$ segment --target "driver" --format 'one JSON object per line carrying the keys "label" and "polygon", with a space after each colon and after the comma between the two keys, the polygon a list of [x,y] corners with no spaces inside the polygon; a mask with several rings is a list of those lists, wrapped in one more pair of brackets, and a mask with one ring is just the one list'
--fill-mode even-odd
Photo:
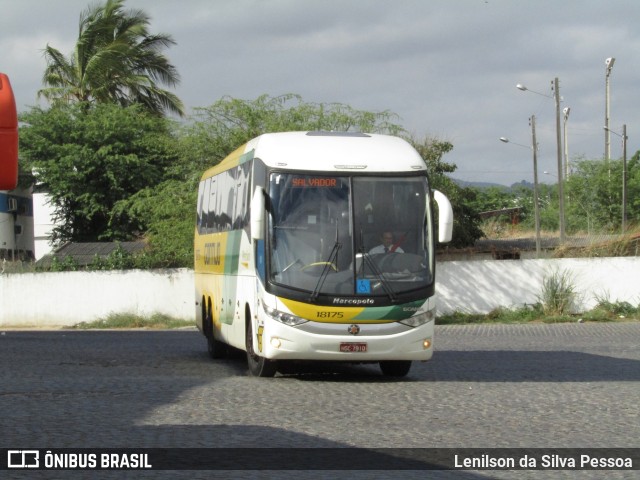
{"label": "driver", "polygon": [[396,244],[394,244],[394,237],[393,233],[389,231],[384,231],[381,236],[381,244],[374,247],[369,251],[369,254],[374,254],[399,253],[404,253],[403,249]]}

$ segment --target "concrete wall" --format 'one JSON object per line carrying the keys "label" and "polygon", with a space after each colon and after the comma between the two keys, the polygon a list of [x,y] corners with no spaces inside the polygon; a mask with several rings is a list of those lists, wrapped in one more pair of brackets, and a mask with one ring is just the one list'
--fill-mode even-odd
{"label": "concrete wall", "polygon": [[574,311],[580,312],[591,309],[598,303],[598,299],[607,299],[611,301],[627,301],[636,306],[640,303],[640,257],[615,257],[611,258],[586,259],[494,260],[467,262],[441,262],[437,266],[438,313],[447,313],[458,311],[472,313],[487,313],[498,307],[515,308],[538,303],[542,288],[544,278],[556,272],[565,272],[570,276],[577,295],[575,300]]}
{"label": "concrete wall", "polygon": [[[0,275],[0,326],[54,326],[71,325],[104,317],[111,313],[132,313],[145,316],[155,313],[163,313],[177,318],[192,319],[195,311],[193,273],[189,268],[165,271],[84,272],[46,273]],[[438,263],[437,272],[438,310],[440,314],[455,311],[486,313],[497,307],[517,307],[538,302],[544,277],[556,271],[566,271],[571,275],[577,292],[576,311],[588,310],[596,304],[598,298],[606,298],[612,301],[627,301],[636,306],[640,301],[640,257],[626,258],[486,261]]]}
{"label": "concrete wall", "polygon": [[151,271],[75,272],[14,274],[0,276],[0,326],[66,326],[105,317],[111,313],[130,313],[146,316],[155,313],[163,313],[177,318],[192,319],[195,311],[193,273],[187,269]]}

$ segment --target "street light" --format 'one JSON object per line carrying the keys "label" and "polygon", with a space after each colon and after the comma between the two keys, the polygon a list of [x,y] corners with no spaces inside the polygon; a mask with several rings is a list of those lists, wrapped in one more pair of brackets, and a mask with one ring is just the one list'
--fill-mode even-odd
{"label": "street light", "polygon": [[622,135],[621,135],[605,126],[604,129],[608,132],[618,136],[622,138],[623,158],[622,185],[622,233],[624,234],[626,231],[627,209],[627,141],[626,124],[624,124],[622,128]]}
{"label": "street light", "polygon": [[560,243],[563,244],[565,240],[565,225],[564,204],[563,175],[562,146],[560,120],[560,106],[559,81],[557,77],[551,82],[551,87],[554,93],[553,96],[548,95],[532,90],[521,84],[517,84],[515,87],[522,91],[529,91],[549,98],[553,98],[555,102],[556,120],[556,133],[557,155],[558,183],[559,205],[559,219]]}
{"label": "street light", "polygon": [[522,84],[517,84],[516,87],[517,88],[522,91],[527,91],[549,98],[553,98],[553,96],[549,95],[539,92],[529,89],[529,88]]}
{"label": "street light", "polygon": [[533,154],[534,189],[534,211],[536,243],[536,258],[540,258],[541,247],[540,232],[540,222],[539,201],[538,184],[537,161],[537,147],[535,127],[535,117],[533,114],[530,119],[530,123],[532,130],[532,146],[528,146],[513,142],[511,142],[507,137],[500,137],[500,141],[504,143],[510,143],[532,150]]}
{"label": "street light", "polygon": [[605,159],[608,161],[610,158],[610,132],[609,128],[610,112],[610,89],[609,80],[612,68],[615,62],[615,58],[611,57],[605,60]]}
{"label": "street light", "polygon": [[522,144],[514,142],[509,139],[505,137],[500,137],[499,140],[504,143],[508,143],[519,146],[529,149],[530,149],[533,147]]}

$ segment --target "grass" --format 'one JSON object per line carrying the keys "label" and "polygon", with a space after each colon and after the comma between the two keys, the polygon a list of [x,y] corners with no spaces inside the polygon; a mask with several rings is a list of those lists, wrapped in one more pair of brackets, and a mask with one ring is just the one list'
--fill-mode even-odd
{"label": "grass", "polygon": [[192,320],[177,319],[160,313],[145,317],[137,315],[124,313],[115,313],[91,322],[83,322],[66,328],[82,330],[97,329],[174,329],[195,326]]}
{"label": "grass", "polygon": [[497,308],[486,314],[455,312],[449,314],[438,316],[436,322],[439,325],[486,324],[496,324],[539,323],[555,323],[576,321],[571,315],[545,315],[538,304],[531,307],[525,307],[517,309]]}
{"label": "grass", "polygon": [[500,323],[504,324],[527,323],[552,323],[583,322],[601,322],[640,321],[640,305],[634,306],[627,302],[611,302],[607,300],[600,300],[598,304],[591,310],[580,314],[562,313],[545,314],[543,307],[539,304],[515,309],[498,308],[486,314],[455,312],[437,317],[436,324],[441,325],[485,324]]}
{"label": "grass", "polygon": [[[608,322],[640,320],[640,305],[635,307],[626,302],[610,302],[603,299],[593,310],[579,314],[545,314],[540,304],[514,309],[498,308],[486,314],[455,312],[437,317],[436,324],[441,325],[498,324],[549,323],[564,323],[581,321],[586,322]],[[65,328],[79,330],[114,329],[174,329],[194,326],[194,322],[190,320],[178,319],[161,314],[157,314],[147,317],[124,313],[126,314],[112,314],[104,318],[91,322],[84,322]]]}
{"label": "grass", "polygon": [[572,274],[566,270],[557,270],[544,276],[541,292],[538,297],[545,317],[564,316],[570,312],[576,293]]}

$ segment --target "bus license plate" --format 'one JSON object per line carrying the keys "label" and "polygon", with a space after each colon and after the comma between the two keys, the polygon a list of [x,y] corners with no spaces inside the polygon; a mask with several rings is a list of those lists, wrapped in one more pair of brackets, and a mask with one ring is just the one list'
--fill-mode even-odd
{"label": "bus license plate", "polygon": [[367,343],[340,343],[340,352],[345,352],[349,353],[356,352],[367,352]]}

